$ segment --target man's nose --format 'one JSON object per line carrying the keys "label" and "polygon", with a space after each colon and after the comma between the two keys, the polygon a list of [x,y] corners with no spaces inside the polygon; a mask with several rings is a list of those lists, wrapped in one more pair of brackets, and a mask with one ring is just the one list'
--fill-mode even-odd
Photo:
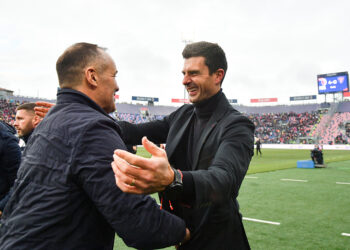
{"label": "man's nose", "polygon": [[188,75],[184,75],[184,77],[182,83],[182,84],[186,86],[187,85],[191,82],[191,80],[189,76]]}

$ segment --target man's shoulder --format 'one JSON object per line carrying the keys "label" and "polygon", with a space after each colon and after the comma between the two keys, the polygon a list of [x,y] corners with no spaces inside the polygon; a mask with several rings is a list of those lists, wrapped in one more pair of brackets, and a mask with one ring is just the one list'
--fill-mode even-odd
{"label": "man's shoulder", "polygon": [[68,104],[56,105],[48,116],[52,120],[66,120],[65,124],[77,124],[81,125],[90,126],[103,120],[110,122],[112,124],[114,123],[113,119],[93,108],[87,105],[79,103],[70,103]]}
{"label": "man's shoulder", "polygon": [[62,115],[62,113],[65,115],[86,116],[84,115],[88,113],[91,114],[95,116],[99,116],[99,115],[103,116],[103,114],[95,109],[89,106],[82,103],[79,103],[73,102],[71,103],[64,103],[55,105],[52,109],[52,113],[51,111],[48,116],[53,115]]}
{"label": "man's shoulder", "polygon": [[2,121],[0,121],[0,134],[8,136],[14,136],[16,133],[15,128],[12,126]]}
{"label": "man's shoulder", "polygon": [[[79,137],[83,136],[91,130],[98,131],[95,133],[102,133],[99,131],[105,131],[104,134],[110,132],[120,133],[120,128],[112,118],[107,115],[102,113],[95,109],[86,105],[78,103],[72,103],[68,104],[64,104],[56,105],[53,109],[45,118],[39,125],[35,130],[35,134],[41,133],[46,134],[54,134],[59,135],[62,140],[66,140],[70,141],[79,140]],[[113,133],[110,133],[109,136],[113,136]]]}
{"label": "man's shoulder", "polygon": [[10,143],[13,144],[18,144],[19,140],[16,136],[14,131],[11,129],[10,125],[4,124],[3,125],[1,121],[0,126],[0,147],[4,146],[5,149],[6,145],[4,145]]}
{"label": "man's shoulder", "polygon": [[183,105],[174,111],[173,113],[179,113],[183,112],[192,111],[194,108],[192,104],[185,104]]}
{"label": "man's shoulder", "polygon": [[183,105],[174,111],[169,115],[170,117],[173,116],[180,116],[187,113],[192,113],[194,109],[193,105],[191,104],[185,104]]}
{"label": "man's shoulder", "polygon": [[245,115],[241,113],[232,107],[229,107],[227,111],[223,116],[222,119],[222,123],[226,124],[230,127],[235,126],[239,126],[249,128],[250,130],[254,130],[255,128],[255,126],[253,122]]}
{"label": "man's shoulder", "polygon": [[232,107],[231,105],[230,108],[229,106],[225,115],[224,114],[224,119],[231,119],[235,120],[240,119],[250,121],[250,119],[245,115],[240,112]]}

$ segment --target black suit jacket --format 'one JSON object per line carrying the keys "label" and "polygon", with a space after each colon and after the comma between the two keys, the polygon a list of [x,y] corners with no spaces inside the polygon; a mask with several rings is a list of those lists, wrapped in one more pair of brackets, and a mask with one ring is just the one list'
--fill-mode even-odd
{"label": "black suit jacket", "polygon": [[[222,94],[216,108],[201,135],[194,151],[192,169],[184,169],[186,158],[185,143],[189,142],[185,136],[194,113],[194,105],[184,105],[162,120],[136,125],[124,122],[120,122],[123,138],[127,144],[140,144],[142,136],[146,136],[151,140],[157,143],[166,143],[166,150],[169,161],[172,166],[183,171],[188,171],[192,174],[195,187],[195,199],[190,206],[179,202],[172,204],[174,208],[173,212],[184,219],[191,232],[191,240],[180,249],[250,249],[244,230],[238,204],[236,199],[241,184],[247,171],[254,150],[254,125],[250,120],[231,107],[224,94]],[[170,210],[168,203],[164,201],[165,209]]]}

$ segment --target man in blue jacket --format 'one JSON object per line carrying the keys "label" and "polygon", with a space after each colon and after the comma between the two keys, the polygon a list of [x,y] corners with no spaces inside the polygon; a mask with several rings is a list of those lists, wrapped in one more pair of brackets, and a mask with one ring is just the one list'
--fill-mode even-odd
{"label": "man in blue jacket", "polygon": [[[17,107],[16,112],[16,119],[14,125],[15,129],[11,126],[7,124],[3,123],[3,125],[7,125],[7,129],[4,130],[2,125],[1,131],[3,137],[4,133],[7,133],[6,139],[1,140],[0,152],[0,162],[2,166],[0,177],[2,179],[0,182],[1,189],[0,202],[0,211],[3,211],[12,192],[11,188],[14,183],[16,176],[17,171],[19,167],[21,159],[21,152],[24,152],[25,146],[19,148],[18,142],[18,138],[14,135],[17,130],[18,137],[22,139],[26,145],[34,129],[40,122],[40,117],[35,114],[34,107],[37,105],[34,103],[24,103]],[[8,191],[4,196],[2,192],[4,185]],[[8,181],[3,181],[5,177]]]}
{"label": "man in blue jacket", "polygon": [[57,103],[33,132],[23,155],[21,166],[18,172],[12,195],[4,211],[0,231],[0,249],[113,249],[115,232],[119,235],[128,246],[140,249],[149,249],[160,248],[180,243],[189,236],[189,232],[185,227],[184,221],[159,208],[154,199],[148,196],[125,194],[115,185],[113,172],[110,166],[114,148],[127,149],[120,137],[120,128],[108,114],[115,110],[114,95],[118,88],[115,78],[117,70],[112,58],[101,48],[96,45],[85,43],[79,43],[70,47],[59,57],[56,66],[60,87],[57,96]]}
{"label": "man in blue jacket", "polygon": [[14,128],[8,124],[4,122],[0,121],[0,212],[2,211],[9,197],[9,191],[15,180],[17,171],[20,164],[21,158],[21,153],[20,148],[18,144],[18,139],[15,135],[16,132]]}

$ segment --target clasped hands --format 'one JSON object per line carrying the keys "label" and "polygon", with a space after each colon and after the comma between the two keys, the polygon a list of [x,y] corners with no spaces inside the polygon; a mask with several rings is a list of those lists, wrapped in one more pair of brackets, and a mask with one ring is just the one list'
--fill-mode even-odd
{"label": "clasped hands", "polygon": [[[111,164],[114,172],[117,186],[124,192],[138,194],[149,194],[162,191],[174,181],[174,172],[170,166],[165,150],[156,146],[155,144],[150,141],[144,136],[142,139],[142,144],[147,151],[153,156],[149,159],[135,155],[123,150],[115,150],[113,156],[114,160]],[[184,240],[179,244],[184,244],[191,238],[189,229],[187,227]],[[179,245],[175,247],[178,249]]]}
{"label": "clasped hands", "polygon": [[113,156],[114,160],[111,164],[115,175],[116,185],[124,192],[138,194],[149,194],[162,191],[174,181],[174,173],[169,163],[165,150],[158,147],[144,136],[142,139],[142,144],[147,151],[153,156],[149,159],[128,152],[123,150],[115,150]]}

